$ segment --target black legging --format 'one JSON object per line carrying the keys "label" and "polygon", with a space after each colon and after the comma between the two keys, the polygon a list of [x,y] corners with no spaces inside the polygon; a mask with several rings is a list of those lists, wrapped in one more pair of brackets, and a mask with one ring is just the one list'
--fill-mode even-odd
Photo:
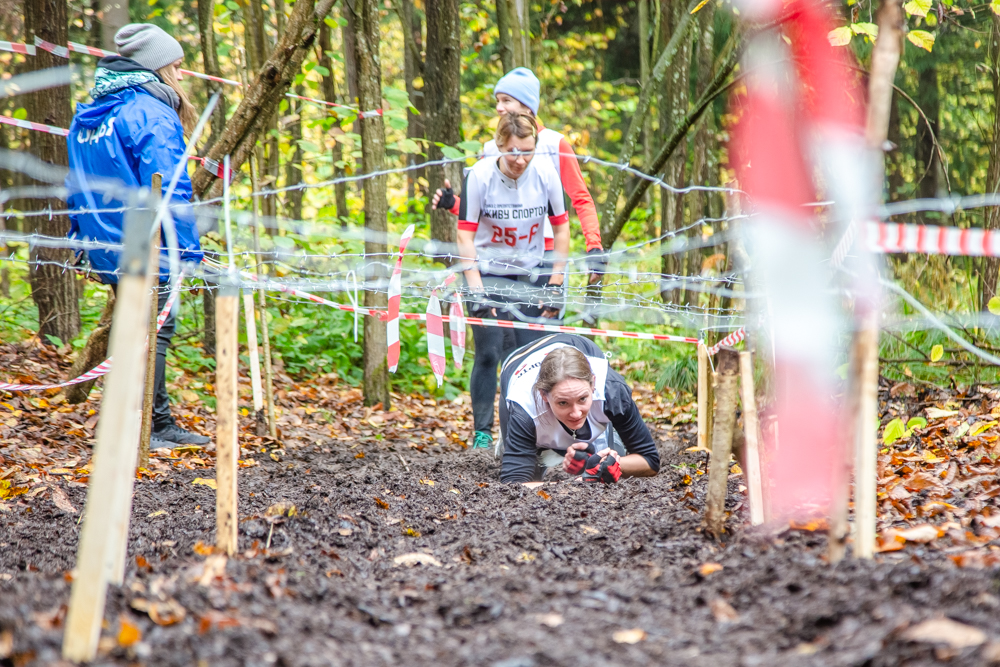
{"label": "black legging", "polygon": [[[470,393],[472,404],[475,430],[492,434],[494,422],[494,404],[497,388],[499,366],[509,353],[548,334],[546,332],[472,325],[475,350],[473,366],[470,376]],[[544,274],[532,282],[527,276],[508,275],[498,276],[484,274],[482,277],[487,298],[492,302],[514,303],[523,302],[524,298],[510,293],[518,287],[527,288],[546,284],[548,276]],[[543,310],[537,306],[527,306],[522,303],[515,308],[526,318],[539,318]],[[518,317],[498,306],[496,319],[514,321],[519,321]],[[559,320],[551,319],[545,323],[560,324]],[[512,340],[505,345],[505,337]]]}

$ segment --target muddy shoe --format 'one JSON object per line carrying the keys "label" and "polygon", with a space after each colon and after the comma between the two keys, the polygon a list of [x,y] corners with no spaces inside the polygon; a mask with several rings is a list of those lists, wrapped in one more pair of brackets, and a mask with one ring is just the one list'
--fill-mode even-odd
{"label": "muddy shoe", "polygon": [[173,449],[188,446],[186,445],[182,445],[174,442],[161,439],[154,435],[151,435],[149,449],[152,451],[163,448],[168,449]]}
{"label": "muddy shoe", "polygon": [[479,431],[475,431],[471,447],[473,449],[489,449],[493,444],[493,439],[491,435],[485,432]]}
{"label": "muddy shoe", "polygon": [[584,473],[582,478],[584,482],[591,482],[609,484],[614,484],[621,478],[621,469],[617,458],[611,453],[602,460],[598,454],[594,454],[590,456],[585,465]]}
{"label": "muddy shoe", "polygon": [[171,425],[161,430],[155,431],[152,435],[153,438],[173,443],[171,446],[182,445],[204,445],[210,443],[211,439],[208,437],[193,433],[180,427],[175,424]]}

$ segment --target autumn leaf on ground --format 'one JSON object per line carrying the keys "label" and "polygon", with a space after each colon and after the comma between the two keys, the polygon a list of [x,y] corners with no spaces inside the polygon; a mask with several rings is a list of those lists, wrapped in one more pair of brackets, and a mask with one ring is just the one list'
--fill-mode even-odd
{"label": "autumn leaf on ground", "polygon": [[902,633],[902,637],[908,641],[938,644],[945,644],[956,649],[962,649],[982,645],[986,640],[986,634],[978,628],[945,618],[938,618],[924,621],[907,629]]}
{"label": "autumn leaf on ground", "polygon": [[730,623],[738,621],[740,617],[737,611],[727,602],[721,598],[715,598],[709,602],[709,607],[716,621],[722,623]]}
{"label": "autumn leaf on ground", "polygon": [[935,419],[941,419],[957,415],[960,413],[955,410],[947,410],[934,407],[931,407],[926,409],[927,418],[932,420]]}
{"label": "autumn leaf on ground", "polygon": [[427,565],[441,567],[442,563],[432,555],[424,553],[410,553],[394,557],[393,562],[397,565]]}
{"label": "autumn leaf on ground", "polygon": [[128,647],[133,645],[140,641],[142,636],[141,630],[122,616],[120,623],[120,628],[117,637],[118,644],[123,647]]}
{"label": "autumn leaf on ground", "polygon": [[377,497],[374,497],[374,502],[380,509],[385,510],[389,510],[389,504],[383,500]]}
{"label": "autumn leaf on ground", "polygon": [[708,562],[701,565],[699,569],[699,573],[703,576],[708,576],[725,568],[719,563]]}
{"label": "autumn leaf on ground", "polygon": [[538,494],[537,495],[547,500],[551,498],[550,494],[549,494],[542,489],[539,489],[536,493]]}
{"label": "autumn leaf on ground", "polygon": [[214,490],[217,490],[217,484],[215,479],[196,477],[192,482],[193,485],[203,485],[208,487]]}
{"label": "autumn leaf on ground", "polygon": [[621,630],[614,633],[612,637],[616,643],[625,644],[635,644],[646,639],[648,635],[645,631],[639,628],[634,628],[636,629]]}
{"label": "autumn leaf on ground", "polygon": [[59,487],[52,487],[52,502],[61,510],[73,514],[77,513],[77,509],[71,504],[65,492]]}

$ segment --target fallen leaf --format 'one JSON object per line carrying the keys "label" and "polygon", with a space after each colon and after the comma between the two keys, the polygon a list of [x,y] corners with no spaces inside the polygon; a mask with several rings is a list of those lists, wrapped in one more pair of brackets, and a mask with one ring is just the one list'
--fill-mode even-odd
{"label": "fallen leaf", "polygon": [[902,635],[904,639],[915,642],[946,644],[955,649],[960,649],[982,645],[986,640],[986,635],[982,630],[947,618],[938,618],[924,621],[907,629]]}
{"label": "fallen leaf", "polygon": [[123,647],[128,647],[133,645],[140,641],[142,636],[141,630],[124,618],[121,618],[120,627],[117,638],[118,644]]}
{"label": "fallen leaf", "polygon": [[175,624],[183,620],[186,615],[186,611],[177,601],[172,598],[166,601],[151,601],[141,598],[135,598],[130,603],[131,607],[136,610],[148,614],[151,620],[157,624],[163,626],[167,626]]}
{"label": "fallen leaf", "polygon": [[265,516],[270,517],[285,516],[292,517],[297,514],[297,508],[293,503],[286,501],[281,501],[268,507],[265,511]]}
{"label": "fallen leaf", "polygon": [[338,534],[342,536],[349,536],[353,533],[352,529],[348,528],[342,528],[338,530]]}
{"label": "fallen leaf", "polygon": [[541,624],[554,628],[562,624],[564,620],[561,614],[553,612],[554,613],[540,614],[536,614],[535,619]]}
{"label": "fallen leaf", "polygon": [[597,535],[600,531],[597,529],[588,525],[584,525],[580,527],[584,534],[593,535]]}
{"label": "fallen leaf", "polygon": [[432,555],[424,553],[409,553],[394,557],[393,562],[397,565],[429,565],[438,567],[442,566],[441,562]]}
{"label": "fallen leaf", "polygon": [[196,554],[206,556],[210,555],[214,553],[214,548],[205,544],[199,540],[195,544],[192,548]]}
{"label": "fallen leaf", "polygon": [[0,659],[4,659],[9,658],[13,651],[13,634],[11,630],[5,630],[0,633]]}
{"label": "fallen leaf", "polygon": [[895,532],[889,532],[878,536],[878,543],[875,550],[876,553],[880,553],[898,551],[904,548],[905,544],[905,539],[899,537]]}
{"label": "fallen leaf", "polygon": [[538,494],[537,495],[547,500],[551,498],[551,496],[546,492],[542,489],[539,489],[536,493]]}
{"label": "fallen leaf", "polygon": [[52,487],[52,501],[62,511],[73,514],[77,513],[77,509],[71,504],[65,492],[59,487]]}
{"label": "fallen leaf", "polygon": [[729,623],[738,621],[740,617],[737,611],[727,602],[721,598],[715,598],[709,602],[709,607],[716,621],[722,623]]}
{"label": "fallen leaf", "polygon": [[648,634],[643,630],[639,628],[623,630],[613,633],[612,638],[616,643],[625,644],[635,644],[646,639]]}
{"label": "fallen leaf", "polygon": [[716,572],[720,571],[724,569],[721,564],[712,562],[702,564],[699,569],[699,573],[703,576],[708,576]]}
{"label": "fallen leaf", "polygon": [[387,502],[377,497],[374,497],[375,504],[382,510],[388,510],[390,506]]}
{"label": "fallen leaf", "polygon": [[910,491],[918,491],[940,485],[940,479],[929,473],[920,472],[909,476],[903,482],[904,486]]}
{"label": "fallen leaf", "polygon": [[228,557],[224,554],[215,554],[208,557],[204,562],[202,575],[199,579],[199,584],[204,587],[209,587],[215,579],[224,576]]}
{"label": "fallen leaf", "polygon": [[938,528],[929,524],[924,524],[903,530],[894,531],[897,536],[909,542],[924,543],[930,542],[940,536]]}
{"label": "fallen leaf", "polygon": [[193,485],[203,485],[215,490],[217,489],[216,479],[203,478],[197,477],[192,482]]}
{"label": "fallen leaf", "polygon": [[433,480],[427,479],[422,479],[418,481],[420,482],[418,483],[430,486],[434,486],[435,482]]}
{"label": "fallen leaf", "polygon": [[809,532],[813,532],[827,530],[829,529],[829,524],[825,518],[819,518],[806,521],[789,520],[789,527],[794,530],[801,530]]}
{"label": "fallen leaf", "polygon": [[957,415],[960,413],[955,410],[946,410],[934,407],[930,407],[925,410],[928,419],[941,419]]}
{"label": "fallen leaf", "polygon": [[356,460],[357,459],[363,458],[365,457],[365,453],[362,451],[355,455]]}
{"label": "fallen leaf", "polygon": [[535,555],[528,552],[522,552],[517,558],[517,560],[525,562],[531,562],[537,559]]}

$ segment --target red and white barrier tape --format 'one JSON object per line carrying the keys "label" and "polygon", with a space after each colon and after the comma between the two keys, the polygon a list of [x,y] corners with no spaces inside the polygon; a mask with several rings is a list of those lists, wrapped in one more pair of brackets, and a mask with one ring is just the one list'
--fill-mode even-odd
{"label": "red and white barrier tape", "polygon": [[26,44],[7,42],[9,41],[0,41],[0,50],[34,56],[36,55],[36,50],[35,46]]}
{"label": "red and white barrier tape", "polygon": [[[21,391],[39,391],[64,387],[82,383],[98,378],[108,373],[112,367],[113,358],[110,357],[89,371],[78,377],[61,383],[41,385],[6,383],[0,382],[0,391],[14,392]],[[163,308],[157,318],[157,332],[161,329],[178,295],[181,280],[177,279]]]}
{"label": "red and white barrier tape", "polygon": [[721,340],[715,345],[707,350],[709,356],[714,356],[724,346],[731,346],[736,344],[745,339],[746,333],[745,328],[741,326],[741,328],[731,333]]}
{"label": "red and white barrier tape", "polygon": [[415,227],[411,224],[404,231],[400,241],[397,259],[388,287],[387,336],[387,360],[389,372],[394,374],[397,370],[400,354],[399,329],[399,311],[401,295],[401,279],[403,256],[407,245],[414,233]]}
{"label": "red and white barrier tape", "polygon": [[[451,273],[439,288],[433,289],[426,312],[426,331],[428,354],[431,366],[439,387],[443,382],[446,366],[445,346],[443,336],[443,321],[440,304],[437,294],[439,289],[444,289],[456,280],[457,274]],[[461,359],[464,355],[465,341],[464,318],[462,323],[450,328],[453,359],[457,369],[461,369]],[[460,298],[457,294],[453,295],[459,300],[458,315],[462,316]],[[450,314],[455,315],[455,302],[451,304]]]}
{"label": "red and white barrier tape", "polygon": [[68,129],[53,126],[30,121],[17,119],[4,115],[0,115],[0,123],[15,126],[21,128],[62,136],[66,136],[70,133]]}
{"label": "red and white barrier tape", "polygon": [[44,40],[35,35],[34,40],[35,46],[53,54],[55,56],[68,59],[69,57],[69,48],[66,46],[61,46]]}
{"label": "red and white barrier tape", "polygon": [[111,51],[107,51],[96,47],[92,47],[74,42],[68,41],[68,51],[99,57],[102,57],[118,55],[117,53]]}
{"label": "red and white barrier tape", "polygon": [[979,228],[963,228],[926,225],[887,223],[869,223],[867,230],[867,241],[872,252],[937,254],[967,256],[1000,256],[1000,233]]}

